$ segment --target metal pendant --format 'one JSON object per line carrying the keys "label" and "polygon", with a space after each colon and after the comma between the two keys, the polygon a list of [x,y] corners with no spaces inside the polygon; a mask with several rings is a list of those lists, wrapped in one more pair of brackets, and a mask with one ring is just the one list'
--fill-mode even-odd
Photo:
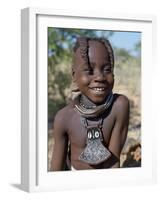
{"label": "metal pendant", "polygon": [[91,165],[97,165],[107,160],[111,155],[110,151],[102,144],[102,133],[100,128],[98,127],[87,128],[87,145],[82,153],[80,154],[79,159],[80,160]]}

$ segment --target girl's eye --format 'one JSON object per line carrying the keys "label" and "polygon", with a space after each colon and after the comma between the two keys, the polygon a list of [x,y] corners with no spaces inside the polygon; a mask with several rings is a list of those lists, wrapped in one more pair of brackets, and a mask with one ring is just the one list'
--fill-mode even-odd
{"label": "girl's eye", "polygon": [[93,73],[93,69],[91,68],[86,68],[82,71],[88,72],[86,73],[92,74]]}
{"label": "girl's eye", "polygon": [[105,67],[104,70],[104,72],[110,73],[112,71],[111,67]]}

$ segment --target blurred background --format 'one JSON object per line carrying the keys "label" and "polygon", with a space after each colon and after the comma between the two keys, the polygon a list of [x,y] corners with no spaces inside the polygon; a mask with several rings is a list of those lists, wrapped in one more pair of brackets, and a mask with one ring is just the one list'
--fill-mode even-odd
{"label": "blurred background", "polygon": [[48,30],[48,170],[50,170],[50,165],[54,142],[52,135],[53,123],[56,112],[66,105],[71,99],[74,94],[72,94],[72,79],[71,74],[72,52],[73,47],[77,37],[81,36],[96,37],[103,37],[109,40],[114,50],[115,62],[114,72],[115,76],[115,83],[114,87],[113,92],[120,93],[125,95],[129,98],[130,102],[130,121],[129,125],[128,136],[125,144],[121,154],[121,167],[141,167],[141,33],[139,32],[106,31],[102,30],[79,29],[75,29],[57,28],[49,27]]}

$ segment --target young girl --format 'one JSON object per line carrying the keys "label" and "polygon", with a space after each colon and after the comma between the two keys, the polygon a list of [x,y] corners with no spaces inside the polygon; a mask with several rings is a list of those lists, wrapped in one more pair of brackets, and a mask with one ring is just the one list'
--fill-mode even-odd
{"label": "young girl", "polygon": [[125,142],[127,135],[129,119],[129,101],[124,95],[118,94],[113,94],[114,76],[113,72],[114,66],[114,57],[112,48],[108,40],[100,38],[87,38],[78,38],[74,48],[72,73],[74,83],[76,84],[81,94],[72,101],[72,102],[57,113],[54,122],[54,147],[51,165],[51,170],[56,171],[65,170],[67,162],[69,169],[73,170],[92,169],[119,168],[120,154]]}

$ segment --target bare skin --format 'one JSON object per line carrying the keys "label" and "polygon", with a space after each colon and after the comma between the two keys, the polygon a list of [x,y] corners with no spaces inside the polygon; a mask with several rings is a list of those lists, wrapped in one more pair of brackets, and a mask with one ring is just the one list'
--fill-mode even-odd
{"label": "bare skin", "polygon": [[[78,170],[85,169],[94,169],[119,168],[119,162],[120,154],[126,139],[127,135],[129,116],[129,102],[127,98],[123,95],[118,94],[114,94],[114,100],[109,112],[105,117],[103,123],[103,130],[104,144],[110,151],[112,155],[109,159],[102,163],[98,165],[90,165],[83,162],[78,159],[81,153],[84,149],[86,145],[86,137],[87,137],[85,128],[81,125],[80,120],[80,116],[74,109],[74,102],[72,102],[57,113],[54,123],[54,139],[55,143],[53,152],[53,156],[51,166],[51,170],[55,171],[59,171],[64,170],[67,156],[68,143],[70,140],[71,150],[71,164],[74,168]],[[82,94],[83,94],[94,103],[98,105],[102,103],[111,91],[113,87],[114,82],[114,78],[113,71],[110,65],[109,59],[108,52],[104,45],[98,41],[90,40],[89,43],[89,60],[90,66],[88,66],[84,59],[80,56],[79,47],[77,51],[76,50],[73,71],[73,80],[77,85]],[[97,87],[99,90],[95,91]]]}

